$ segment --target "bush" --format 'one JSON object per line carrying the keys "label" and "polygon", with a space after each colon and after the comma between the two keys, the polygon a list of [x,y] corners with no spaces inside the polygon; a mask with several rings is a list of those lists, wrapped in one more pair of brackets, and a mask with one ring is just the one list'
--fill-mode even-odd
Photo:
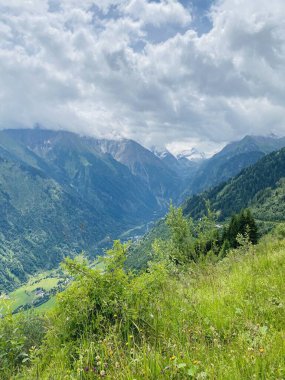
{"label": "bush", "polygon": [[[50,361],[50,350],[60,350],[64,346],[64,353],[59,357],[61,362],[68,366],[74,363],[75,369],[83,372],[83,368],[93,368],[96,362],[96,357],[102,355],[99,342],[103,341],[106,337],[115,335],[123,345],[128,345],[130,335],[141,341],[154,331],[152,311],[168,279],[168,268],[164,262],[152,262],[147,271],[138,276],[124,270],[124,265],[128,245],[115,241],[112,249],[107,252],[106,256],[102,259],[104,271],[95,268],[90,268],[86,260],[78,259],[73,260],[69,259],[65,260],[64,267],[74,279],[71,285],[62,293],[57,296],[57,305],[50,317],[50,322],[53,327],[47,332],[45,343],[38,353],[37,366],[42,366],[43,371],[46,362]],[[92,349],[84,359],[80,359],[79,348],[86,339],[93,342]]]}
{"label": "bush", "polygon": [[0,306],[2,317],[0,320],[0,367],[1,379],[10,379],[12,375],[18,371],[22,365],[24,363],[28,364],[29,360],[29,354],[32,347],[39,347],[42,341],[45,332],[44,319],[40,317],[32,311],[21,313],[13,316],[11,312],[10,301],[3,295],[0,300]]}
{"label": "bush", "polygon": [[285,239],[285,223],[281,223],[277,225],[274,230],[274,235],[280,240],[281,240]]}

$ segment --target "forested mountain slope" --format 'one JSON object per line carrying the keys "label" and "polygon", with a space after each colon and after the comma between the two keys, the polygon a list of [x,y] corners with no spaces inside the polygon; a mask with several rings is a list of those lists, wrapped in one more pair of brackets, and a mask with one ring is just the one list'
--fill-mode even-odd
{"label": "forested mountain slope", "polygon": [[[57,265],[64,256],[77,254],[83,250],[89,255],[96,256],[98,247],[105,246],[124,232],[154,220],[165,214],[170,200],[177,201],[187,185],[187,172],[189,166],[189,177],[201,176],[206,166],[185,162],[181,163],[175,156],[157,155],[132,140],[100,140],[63,131],[53,131],[36,128],[23,130],[5,130],[0,132],[0,289],[9,289],[26,279],[27,274],[40,270],[50,269]],[[212,190],[187,202],[186,211],[197,218],[203,211],[204,204],[203,198],[209,198],[215,208],[222,209],[221,217],[227,216],[247,205],[257,192],[273,184],[282,177],[279,170],[273,179],[274,170],[265,160],[260,163],[260,174],[250,174],[233,180],[218,190]],[[219,173],[220,168],[232,176],[232,164],[235,171],[263,154],[283,144],[282,138],[246,138],[238,143],[230,144],[211,160],[207,161],[212,173]],[[210,176],[208,185],[213,182]]]}
{"label": "forested mountain slope", "polygon": [[264,137],[266,136],[245,136],[242,140],[233,142],[227,145],[219,152],[209,159],[203,162],[196,174],[189,183],[188,193],[195,194],[224,182],[238,174],[243,169],[255,163],[267,154],[285,147],[285,138],[278,138],[274,136]]}
{"label": "forested mountain slope", "polygon": [[[249,207],[254,217],[265,224],[260,222],[261,234],[272,228],[275,222],[280,222],[285,221],[285,148],[276,152],[272,152],[253,165],[243,170],[240,174],[224,183],[214,188],[197,195],[191,197],[183,203],[183,211],[186,216],[190,216],[196,221],[207,214],[208,201],[211,209],[218,214],[218,220],[223,221],[234,214],[239,212],[243,209]],[[163,238],[169,234],[169,230],[164,218],[155,225],[153,229],[140,240],[137,244],[133,246],[127,260],[127,265],[133,268],[138,268],[145,267],[147,263],[151,258],[153,241],[158,238]]]}
{"label": "forested mountain slope", "polygon": [[[199,195],[195,195],[185,202],[184,209],[185,214],[189,215],[196,219],[202,216],[205,212],[205,200],[209,200],[212,208],[220,212],[220,217],[221,220],[242,209],[248,207],[258,199],[260,209],[262,209],[262,197],[259,199],[258,193],[268,188],[274,189],[278,185],[278,181],[285,177],[285,148],[266,156],[253,165],[245,169],[237,176],[227,182],[216,187]],[[283,202],[280,207],[284,207]],[[270,192],[272,190],[266,190]]]}
{"label": "forested mountain slope", "polygon": [[[84,251],[95,256],[98,244],[106,243],[117,237],[125,230],[153,219],[156,213],[161,214],[166,210],[167,198],[170,194],[164,193],[159,196],[165,196],[162,200],[140,176],[133,174],[127,166],[114,159],[110,154],[103,153],[90,144],[90,140],[71,133],[36,129],[32,130],[8,130],[0,132],[0,258],[1,265],[0,274],[0,289],[11,287],[26,278],[26,274],[41,269],[48,269],[57,265],[63,257]],[[158,185],[160,176],[156,176]],[[166,181],[170,181],[169,175]]]}

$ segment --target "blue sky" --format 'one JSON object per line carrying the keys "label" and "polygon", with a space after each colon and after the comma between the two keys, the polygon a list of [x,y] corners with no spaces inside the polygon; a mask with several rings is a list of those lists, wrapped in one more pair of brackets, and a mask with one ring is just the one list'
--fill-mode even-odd
{"label": "blue sky", "polygon": [[193,12],[194,26],[195,29],[200,33],[205,33],[207,32],[211,29],[212,25],[211,21],[208,16],[210,9],[213,4],[213,0],[201,0],[185,1],[186,0],[180,2],[186,7],[189,6],[189,2]]}
{"label": "blue sky", "polygon": [[208,0],[156,0],[83,0],[11,0],[0,2],[0,127],[31,127],[38,123],[48,128],[70,130],[84,134],[111,138],[122,137],[133,138],[147,146],[166,146],[173,151],[194,147],[211,152],[228,142],[242,137],[246,134],[268,134],[272,132],[285,136],[285,0],[218,0],[214,3]]}

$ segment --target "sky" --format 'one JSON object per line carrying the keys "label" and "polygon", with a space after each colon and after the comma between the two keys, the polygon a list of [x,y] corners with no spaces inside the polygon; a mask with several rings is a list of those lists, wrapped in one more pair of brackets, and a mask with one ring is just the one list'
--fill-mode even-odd
{"label": "sky", "polygon": [[266,135],[271,133],[285,136],[285,0],[156,0],[0,0],[0,128],[17,128],[39,126],[55,129],[64,129],[91,136],[113,138],[125,137],[134,139],[146,146],[168,147],[173,152],[192,147],[211,153],[217,150],[227,142],[239,139],[247,134]]}

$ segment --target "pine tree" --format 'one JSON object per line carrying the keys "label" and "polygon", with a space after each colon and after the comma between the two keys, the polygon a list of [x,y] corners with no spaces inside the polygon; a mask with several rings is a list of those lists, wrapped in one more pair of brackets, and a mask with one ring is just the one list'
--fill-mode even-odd
{"label": "pine tree", "polygon": [[237,248],[239,244],[236,238],[239,233],[243,236],[247,234],[249,235],[249,239],[251,243],[256,244],[258,240],[258,231],[256,223],[249,209],[245,209],[238,214],[233,215],[230,222],[229,226],[223,233],[223,241],[228,240],[231,247]]}
{"label": "pine tree", "polygon": [[258,229],[255,220],[252,215],[250,210],[248,209],[247,208],[244,212],[246,223],[246,224],[248,227],[249,231],[249,235],[250,241],[254,244],[256,244],[258,240]]}

